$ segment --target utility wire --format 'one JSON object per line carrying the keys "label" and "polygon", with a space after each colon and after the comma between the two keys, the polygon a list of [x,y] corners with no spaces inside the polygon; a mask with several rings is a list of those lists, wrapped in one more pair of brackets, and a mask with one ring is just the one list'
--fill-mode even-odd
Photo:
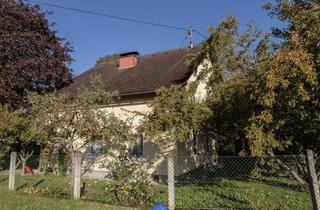
{"label": "utility wire", "polygon": [[179,48],[182,48],[184,44],[188,37],[188,35],[186,35],[183,40],[179,46]]}
{"label": "utility wire", "polygon": [[208,39],[208,37],[202,33],[195,29],[193,29],[193,31],[206,39]]}
{"label": "utility wire", "polygon": [[60,5],[42,2],[31,0],[26,0],[26,1],[37,4],[52,7],[78,12],[97,16],[101,16],[109,18],[115,19],[132,22],[142,24],[155,26],[160,27],[173,29],[183,31],[188,31],[188,28],[186,28],[175,26],[163,24],[152,22],[126,17],[117,16],[103,13],[96,12],[85,10],[68,7]]}
{"label": "utility wire", "polygon": [[[38,1],[34,0],[26,0],[24,1],[30,2],[36,4],[63,9],[73,11],[91,15],[107,17],[108,18],[116,19],[126,21],[142,24],[171,29],[190,32],[190,29],[186,28],[182,27],[169,25],[152,22],[143,20],[126,17],[117,16],[103,13],[96,12],[85,10],[69,7],[68,7],[61,5],[54,4],[43,2]],[[208,39],[208,37],[199,31],[195,29],[191,29],[194,32],[206,39]]]}

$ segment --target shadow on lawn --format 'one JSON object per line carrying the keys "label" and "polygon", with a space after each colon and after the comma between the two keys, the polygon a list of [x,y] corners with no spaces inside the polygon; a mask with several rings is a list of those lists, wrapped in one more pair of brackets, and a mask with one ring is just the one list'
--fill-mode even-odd
{"label": "shadow on lawn", "polygon": [[299,185],[298,183],[291,183],[278,180],[271,179],[265,178],[260,179],[258,178],[250,178],[249,181],[253,181],[252,182],[264,184],[272,186],[279,187],[296,191],[301,192],[307,191],[308,190],[306,186]]}
{"label": "shadow on lawn", "polygon": [[27,186],[28,186],[28,183],[25,183],[16,188],[17,192],[18,191]]}
{"label": "shadow on lawn", "polygon": [[[21,185],[16,188],[17,191],[22,191],[25,189],[30,188],[35,190],[37,194],[49,197],[62,198],[67,198],[67,199],[71,198],[71,194],[61,186],[59,186],[50,183],[50,179],[43,178],[39,180],[30,180]],[[46,182],[46,184],[42,184],[45,182]],[[49,186],[48,184],[49,182]]]}
{"label": "shadow on lawn", "polygon": [[[197,168],[192,170],[177,177],[178,183],[183,185],[192,183],[201,185],[206,184],[221,186],[221,183],[224,183],[224,180],[235,181],[253,182],[259,184],[263,184],[282,188],[296,191],[300,192],[308,190],[305,186],[302,186],[297,183],[292,182],[292,180],[288,178],[283,180],[279,180],[275,178],[266,176],[266,177],[257,178],[249,175],[249,171],[252,169],[245,168],[240,174],[243,176],[226,176],[226,174],[230,174],[230,172],[224,170],[218,171],[222,169],[212,170],[209,169],[204,166]],[[228,183],[229,185],[233,183]]]}
{"label": "shadow on lawn", "polygon": [[[274,159],[270,158],[247,157],[245,158],[233,157],[221,156],[215,162],[211,160],[204,159],[203,164],[191,169],[184,173],[181,173],[177,178],[178,183],[209,183],[220,186],[219,181],[222,180],[253,182],[257,184],[267,185],[279,187],[286,189],[298,191],[304,191],[308,189],[294,182],[290,179],[288,172],[284,173],[287,174],[283,177],[279,175],[284,172],[279,171],[272,177],[273,174],[267,172],[261,177],[253,177],[252,175],[255,169],[263,169],[259,167],[262,162],[273,163]],[[189,160],[179,159],[179,163],[188,166],[191,164]],[[290,164],[294,165],[295,163],[291,161]]]}
{"label": "shadow on lawn", "polygon": [[[237,209],[242,210],[247,209],[249,208],[245,206],[247,206],[250,204],[246,201],[241,200],[235,197],[236,196],[231,196],[230,194],[218,193],[216,193],[216,195],[223,199],[230,200],[228,201],[233,201],[237,207]],[[240,206],[239,205],[244,206],[242,207],[238,207]],[[236,204],[240,204],[238,205]]]}
{"label": "shadow on lawn", "polygon": [[[208,205],[207,208],[200,208],[201,209],[207,209],[205,210],[214,209],[228,209],[236,206],[236,208],[241,210],[248,209],[249,204],[248,200],[244,197],[242,198],[238,196],[233,195],[228,189],[233,188],[239,188],[239,187],[225,179],[218,179],[218,177],[215,181],[207,182],[195,183],[189,182],[181,183],[177,186],[182,187],[187,187],[193,188],[196,190],[200,190],[204,192],[204,191],[210,194],[214,194],[216,196],[220,198],[220,202],[219,202],[221,206],[214,206],[217,205],[214,201],[210,202],[207,204],[200,204],[203,205]],[[195,209],[199,210],[199,208],[193,208],[192,207],[187,209]],[[179,193],[177,196],[177,200],[179,200]],[[192,197],[191,195],[190,199],[194,199]],[[197,199],[195,195],[195,197],[195,202]],[[180,209],[185,209],[183,208],[177,208]]]}
{"label": "shadow on lawn", "polygon": [[35,182],[34,186],[33,184],[32,187],[36,187],[43,182],[44,182],[44,179],[39,180],[36,184]]}
{"label": "shadow on lawn", "polygon": [[2,179],[1,178],[0,183],[8,180],[8,177]]}
{"label": "shadow on lawn", "polygon": [[[21,185],[16,188],[17,192],[18,191],[24,188],[30,184],[27,183],[25,183]],[[39,184],[40,185],[43,181],[44,183],[44,179],[42,179],[40,180],[31,186],[35,188],[36,186],[37,188]]]}

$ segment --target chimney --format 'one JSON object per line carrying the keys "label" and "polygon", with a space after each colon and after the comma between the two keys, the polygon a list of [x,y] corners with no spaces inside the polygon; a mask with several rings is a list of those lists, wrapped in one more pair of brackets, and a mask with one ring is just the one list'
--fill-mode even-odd
{"label": "chimney", "polygon": [[137,64],[138,60],[139,53],[135,51],[134,51],[132,52],[131,52],[120,54],[119,61],[119,69],[124,69],[133,67]]}

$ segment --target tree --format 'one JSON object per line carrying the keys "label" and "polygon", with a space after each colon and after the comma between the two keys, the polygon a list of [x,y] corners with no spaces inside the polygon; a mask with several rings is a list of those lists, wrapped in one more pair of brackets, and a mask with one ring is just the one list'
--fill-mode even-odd
{"label": "tree", "polygon": [[[125,121],[120,119],[102,107],[114,102],[117,98],[116,93],[110,93],[106,91],[102,79],[98,76],[92,79],[91,88],[80,88],[75,95],[59,93],[37,94],[30,94],[31,110],[38,115],[33,119],[38,128],[46,132],[48,138],[46,146],[48,151],[56,153],[60,150],[65,152],[72,157],[76,152],[87,153],[87,146],[91,143],[99,142],[103,144],[102,152],[107,154],[113,144],[119,147],[132,139],[130,135],[131,129],[130,119]],[[93,157],[86,155],[84,157],[84,173],[91,169],[92,165],[95,164],[98,157]],[[50,158],[46,160],[41,170],[46,172]],[[74,171],[72,167],[71,171],[72,177]]]}
{"label": "tree", "polygon": [[[209,75],[210,94],[208,96],[208,105],[212,111],[212,118],[204,125],[208,125],[206,129],[222,142],[231,142],[232,147],[239,140],[244,143],[241,151],[236,151],[232,154],[244,154],[259,156],[279,154],[302,153],[308,148],[319,151],[320,147],[319,141],[320,133],[320,88],[319,83],[320,73],[319,68],[320,64],[319,53],[320,39],[318,35],[320,26],[320,2],[311,0],[307,1],[279,1],[274,5],[268,4],[264,7],[269,10],[271,16],[277,17],[289,25],[285,29],[273,29],[272,37],[267,33],[263,39],[256,39],[258,33],[252,33],[251,26],[245,34],[238,37],[236,19],[230,16],[216,28],[210,28],[211,36],[204,44],[202,54],[191,61],[196,63],[208,55],[213,67],[207,69],[199,79]],[[300,183],[306,183],[295,171],[290,172]],[[279,165],[289,170],[285,163],[278,161]],[[253,46],[258,46],[254,50]],[[259,42],[254,44],[255,40]]]}
{"label": "tree", "polygon": [[32,6],[20,0],[2,0],[0,3],[0,91],[0,104],[9,104],[14,107],[18,107],[26,103],[27,91],[45,91],[62,88],[71,82],[71,71],[68,66],[72,60],[70,53],[72,49],[69,43],[65,42],[63,38],[59,37],[53,29],[53,24],[50,24],[46,18],[47,14],[40,11],[39,6]]}
{"label": "tree", "polygon": [[281,20],[288,22],[288,28],[283,30],[274,29],[273,37],[266,33],[264,38],[259,38],[260,32],[255,30],[250,24],[247,32],[242,35],[238,33],[236,18],[231,16],[225,19],[217,28],[210,27],[211,36],[205,43],[201,54],[192,60],[194,66],[208,55],[213,67],[205,70],[199,79],[209,75],[208,85],[210,89],[207,103],[213,114],[206,125],[207,132],[211,133],[218,143],[218,147],[226,149],[223,153],[235,154],[262,155],[278,153],[297,153],[304,152],[306,148],[320,149],[318,143],[319,135],[319,82],[319,43],[318,32],[319,4],[314,1],[278,1],[277,6],[265,5],[271,11],[271,15],[277,16]]}
{"label": "tree", "polygon": [[255,90],[252,85],[260,76],[260,71],[258,67],[266,58],[268,54],[268,47],[267,45],[268,33],[265,39],[261,37],[261,32],[255,28],[253,24],[249,24],[245,33],[239,33],[238,28],[238,21],[236,17],[229,15],[216,27],[210,27],[209,30],[211,34],[209,38],[203,44],[200,54],[192,57],[189,61],[191,65],[196,66],[200,64],[203,60],[208,59],[212,65],[205,66],[202,72],[198,73],[198,80],[206,81],[208,90],[209,90],[205,104],[212,113],[206,120],[202,129],[208,135],[215,140],[218,153],[228,155],[250,155],[253,149],[253,145],[246,136],[246,130],[249,118],[260,109],[256,104],[256,100],[250,97]]}
{"label": "tree", "polygon": [[52,148],[56,148],[61,147],[66,148],[67,152],[71,155],[78,151],[82,152],[86,151],[86,146],[91,142],[98,140],[100,140],[106,143],[116,143],[128,141],[130,140],[130,122],[121,120],[111,113],[101,107],[101,105],[107,105],[115,101],[117,97],[114,93],[110,93],[106,91],[100,77],[96,77],[92,81],[90,88],[82,88],[77,91],[76,95],[71,95],[60,93],[52,93],[44,95],[34,94],[30,95],[30,99],[33,112],[37,113],[35,120],[39,128],[47,132],[51,137],[48,141],[48,145]]}
{"label": "tree", "polygon": [[107,62],[116,61],[119,57],[119,55],[117,54],[110,54],[112,55],[107,55],[99,58],[96,62],[96,64],[106,63]]}
{"label": "tree", "polygon": [[146,167],[150,167],[148,171],[150,175],[157,165],[161,163],[166,155],[175,151],[177,142],[189,142],[193,135],[197,135],[203,126],[204,119],[211,114],[210,112],[204,104],[199,101],[195,101],[193,97],[195,90],[195,84],[191,84],[188,86],[172,86],[169,88],[161,88],[157,91],[157,95],[150,106],[152,110],[145,116],[145,120],[138,129],[151,139],[155,139],[155,143],[159,146],[159,151]]}
{"label": "tree", "polygon": [[319,101],[320,95],[320,86],[319,82],[320,76],[320,5],[319,1],[311,0],[300,1],[300,0],[292,1],[279,1],[274,5],[268,4],[264,7],[269,10],[271,15],[288,24],[286,28],[282,29],[274,28],[273,35],[282,41],[276,46],[276,50],[270,57],[261,67],[263,70],[262,79],[256,82],[256,92],[251,96],[257,98],[257,104],[263,109],[250,118],[251,124],[248,128],[248,136],[253,143],[260,137],[253,133],[258,131],[264,136],[268,136],[269,141],[274,141],[279,149],[289,152],[301,153],[308,149],[314,149],[316,152],[320,151],[320,105]]}
{"label": "tree", "polygon": [[13,151],[17,152],[19,160],[22,164],[23,169],[28,160],[35,152],[40,150],[46,143],[46,135],[43,131],[38,129],[35,125],[33,119],[35,118],[29,114],[24,110],[17,110],[13,111],[8,108],[8,106],[0,106],[0,154],[7,154]]}

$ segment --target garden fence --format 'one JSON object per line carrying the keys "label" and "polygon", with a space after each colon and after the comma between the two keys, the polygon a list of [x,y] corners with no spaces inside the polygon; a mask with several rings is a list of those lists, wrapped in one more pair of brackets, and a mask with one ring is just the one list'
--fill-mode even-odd
{"label": "garden fence", "polygon": [[[116,172],[106,162],[111,161],[105,156],[91,156],[78,153],[72,155],[51,155],[44,157],[32,156],[24,163],[16,153],[0,157],[0,188],[7,187],[20,193],[37,194],[44,196],[79,199],[102,202],[117,205],[149,208],[158,203],[166,205],[171,209],[265,209],[267,205],[269,209],[319,209],[319,193],[317,177],[317,173],[320,169],[319,161],[315,161],[312,153],[305,155],[287,155],[268,157],[208,156],[193,155],[187,156],[170,155],[154,168],[152,176],[148,176],[143,183],[128,167]],[[121,173],[124,174],[129,172],[133,174],[126,178],[119,178]],[[135,165],[139,167],[143,172],[143,166]],[[128,164],[121,160],[120,164]]]}
{"label": "garden fence", "polygon": [[188,208],[197,209],[212,209],[216,208],[235,209],[312,209],[311,195],[306,183],[309,179],[307,155],[282,155],[284,156],[264,157],[246,157],[224,156],[195,156],[193,157],[173,156],[174,168],[174,190],[175,194],[169,194],[169,202],[171,197],[176,200],[173,204],[175,208],[182,209]]}

